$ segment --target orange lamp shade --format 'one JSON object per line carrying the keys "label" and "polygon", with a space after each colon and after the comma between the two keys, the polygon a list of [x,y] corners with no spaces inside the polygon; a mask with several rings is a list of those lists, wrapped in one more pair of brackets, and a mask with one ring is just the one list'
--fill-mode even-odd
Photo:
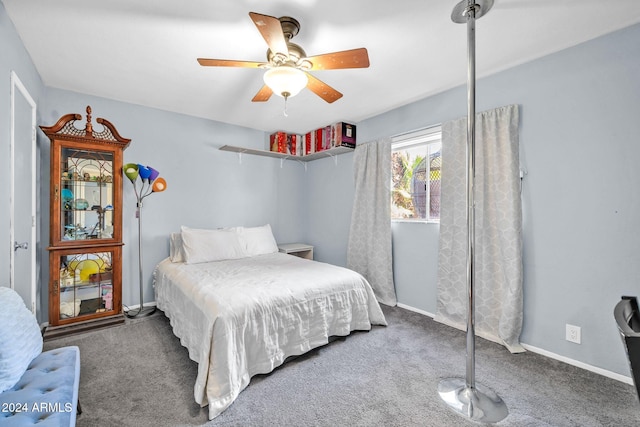
{"label": "orange lamp shade", "polygon": [[161,177],[157,177],[153,182],[152,187],[152,191],[155,192],[161,192],[165,190],[166,190],[167,184],[164,178]]}

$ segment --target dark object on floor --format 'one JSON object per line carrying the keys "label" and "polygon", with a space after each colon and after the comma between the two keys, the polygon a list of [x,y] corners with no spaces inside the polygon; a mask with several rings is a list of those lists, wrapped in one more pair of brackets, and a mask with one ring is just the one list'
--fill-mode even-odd
{"label": "dark object on floor", "polygon": [[640,314],[636,297],[627,296],[623,296],[614,309],[614,316],[624,344],[628,358],[632,375],[639,399],[640,399]]}

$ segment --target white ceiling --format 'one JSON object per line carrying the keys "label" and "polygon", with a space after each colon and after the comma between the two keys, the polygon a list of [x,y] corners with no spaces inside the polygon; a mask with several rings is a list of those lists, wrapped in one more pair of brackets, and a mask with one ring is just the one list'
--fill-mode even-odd
{"label": "white ceiling", "polygon": [[[45,85],[267,131],[282,130],[301,133],[337,121],[356,122],[459,85],[465,84],[467,71],[466,26],[453,23],[449,17],[458,0],[261,0],[136,0],[1,0],[25,45]],[[496,0],[491,11],[476,22],[476,53],[478,78],[577,44],[640,21],[640,0]],[[278,17],[286,15],[296,18],[301,24],[300,33],[292,40],[303,47],[309,56],[361,47],[368,48],[371,66],[366,69],[329,70],[312,72],[315,76],[344,94],[343,98],[330,105],[307,89],[289,100],[286,118],[283,98],[272,96],[267,103],[252,103],[251,99],[262,85],[263,70],[199,66],[196,57],[261,61],[266,59],[266,43],[247,14],[251,11]]]}

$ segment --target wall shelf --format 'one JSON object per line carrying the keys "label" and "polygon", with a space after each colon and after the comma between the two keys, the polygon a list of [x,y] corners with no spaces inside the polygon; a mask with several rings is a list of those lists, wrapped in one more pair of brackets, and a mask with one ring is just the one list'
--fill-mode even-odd
{"label": "wall shelf", "polygon": [[306,162],[322,158],[330,157],[354,151],[354,148],[342,147],[337,147],[304,156],[297,156],[264,150],[254,149],[244,147],[240,147],[228,145],[225,145],[219,148],[220,150],[234,152],[241,154],[247,154],[263,156],[281,159],[282,160],[295,160],[303,162]]}

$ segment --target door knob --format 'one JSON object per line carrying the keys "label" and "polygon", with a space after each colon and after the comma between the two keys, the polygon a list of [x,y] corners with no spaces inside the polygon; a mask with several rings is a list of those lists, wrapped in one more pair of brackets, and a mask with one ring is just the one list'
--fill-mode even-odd
{"label": "door knob", "polygon": [[26,242],[18,243],[17,241],[15,242],[14,243],[14,251],[16,251],[19,249],[28,249],[28,242]]}

